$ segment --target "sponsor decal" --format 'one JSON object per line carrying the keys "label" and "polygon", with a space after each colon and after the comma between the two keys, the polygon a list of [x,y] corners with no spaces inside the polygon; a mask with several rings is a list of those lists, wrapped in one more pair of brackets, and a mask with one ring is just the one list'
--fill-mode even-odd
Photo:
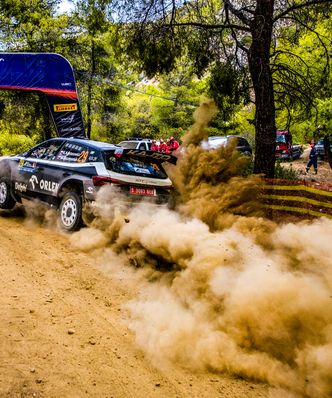
{"label": "sponsor decal", "polygon": [[59,131],[62,132],[66,132],[70,131],[69,132],[75,131],[79,131],[82,129],[79,127],[71,127],[69,128],[64,128]]}
{"label": "sponsor decal", "polygon": [[90,162],[94,162],[98,159],[97,156],[89,156],[88,161]]}
{"label": "sponsor decal", "polygon": [[61,120],[61,122],[72,123],[74,119],[75,115],[73,114],[67,117],[59,119]]}
{"label": "sponsor decal", "polygon": [[79,108],[78,107],[76,103],[71,103],[73,104],[54,104],[54,112],[62,112],[75,111]]}
{"label": "sponsor decal", "polygon": [[147,174],[151,174],[150,171],[150,170],[144,168],[136,167],[135,166],[134,170],[136,173]]}
{"label": "sponsor decal", "polygon": [[138,150],[130,150],[126,153],[129,155],[137,155],[144,156],[146,155],[146,151]]}
{"label": "sponsor decal", "polygon": [[83,163],[86,162],[86,161],[88,157],[89,153],[90,152],[86,151],[83,150],[80,154],[77,160],[77,162]]}
{"label": "sponsor decal", "polygon": [[5,61],[4,58],[0,58],[0,62],[4,62]]}
{"label": "sponsor decal", "polygon": [[72,86],[72,83],[68,82],[64,83],[61,83],[61,86],[65,87],[66,86]]}
{"label": "sponsor decal", "polygon": [[33,175],[29,180],[29,184],[31,184],[32,188],[32,190],[35,190],[36,185],[38,185],[39,184],[38,179],[36,175]]}
{"label": "sponsor decal", "polygon": [[58,190],[59,184],[53,181],[50,181],[41,179],[39,185],[41,190],[42,190],[54,193]]}
{"label": "sponsor decal", "polygon": [[59,187],[59,184],[53,181],[46,180],[42,179],[39,181],[36,175],[34,175],[30,178],[29,182],[31,185],[32,186],[32,190],[35,190],[37,185],[38,187],[39,185],[39,189],[45,191],[53,193],[56,193]]}
{"label": "sponsor decal", "polygon": [[163,153],[155,152],[152,155],[151,153],[151,157],[156,159],[167,160],[171,159],[171,156]]}
{"label": "sponsor decal", "polygon": [[23,183],[15,182],[15,190],[21,192],[26,192],[27,190],[27,185]]}
{"label": "sponsor decal", "polygon": [[31,173],[35,172],[36,164],[35,162],[27,161],[23,159],[20,159],[19,163],[19,167],[18,168],[19,172],[26,172]]}
{"label": "sponsor decal", "polygon": [[[171,155],[159,152],[154,152],[151,154],[149,154],[149,156],[157,160],[163,160],[165,161],[171,159]],[[131,150],[127,152],[128,155],[132,155],[145,156],[147,155],[146,151],[136,150]]]}

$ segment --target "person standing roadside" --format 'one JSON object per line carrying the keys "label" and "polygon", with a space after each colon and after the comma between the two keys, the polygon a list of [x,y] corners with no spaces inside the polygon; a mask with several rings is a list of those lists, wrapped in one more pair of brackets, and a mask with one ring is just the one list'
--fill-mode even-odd
{"label": "person standing roadside", "polygon": [[306,172],[308,173],[312,165],[313,165],[315,173],[316,175],[318,171],[317,161],[318,157],[317,151],[315,147],[315,143],[313,142],[310,144],[311,148],[309,155],[309,160],[306,167]]}
{"label": "person standing roadside", "polygon": [[159,146],[158,145],[156,141],[157,140],[152,140],[151,146],[150,149],[152,151],[158,151]]}
{"label": "person standing roadside", "polygon": [[159,153],[160,152],[166,153],[168,150],[168,148],[166,144],[163,139],[160,139],[160,143],[158,149]]}
{"label": "person standing roadside", "polygon": [[178,149],[180,145],[178,141],[172,136],[171,138],[170,136],[169,147],[171,152],[176,150]]}

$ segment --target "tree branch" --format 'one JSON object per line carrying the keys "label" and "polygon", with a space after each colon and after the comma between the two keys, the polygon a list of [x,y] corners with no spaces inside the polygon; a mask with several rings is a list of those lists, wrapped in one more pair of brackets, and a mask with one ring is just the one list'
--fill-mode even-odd
{"label": "tree branch", "polygon": [[241,10],[236,9],[230,2],[229,0],[225,0],[224,2],[225,6],[226,9],[230,9],[228,10],[234,15],[243,23],[248,26],[250,26],[250,21]]}
{"label": "tree branch", "polygon": [[[182,22],[184,23],[176,22],[178,23],[173,23],[170,25],[178,27],[183,26],[191,26],[196,27],[207,30],[213,29],[217,30],[232,29],[236,29],[242,31],[249,32],[250,34],[250,29],[244,26],[239,25],[235,24],[207,24],[196,22]],[[165,24],[162,26],[168,26],[171,24]]]}
{"label": "tree branch", "polygon": [[331,0],[314,0],[310,1],[307,1],[301,4],[295,4],[291,6],[279,14],[274,17],[273,22],[273,23],[282,18],[286,16],[293,11],[303,8],[313,5],[315,5],[327,3],[331,3]]}

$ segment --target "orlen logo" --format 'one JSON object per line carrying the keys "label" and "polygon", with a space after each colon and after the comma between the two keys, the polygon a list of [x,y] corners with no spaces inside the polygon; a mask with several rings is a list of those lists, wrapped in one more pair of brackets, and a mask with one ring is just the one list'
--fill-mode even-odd
{"label": "orlen logo", "polygon": [[40,184],[39,183],[38,179],[36,175],[32,175],[32,176],[29,181],[29,182],[32,186],[32,189],[35,190],[36,185]]}
{"label": "orlen logo", "polygon": [[34,175],[30,178],[29,182],[32,186],[32,190],[35,190],[37,185],[39,185],[39,188],[44,191],[47,191],[52,193],[56,193],[59,187],[59,184],[53,181],[46,180],[42,179],[39,181],[36,175]]}
{"label": "orlen logo", "polygon": [[71,104],[55,104],[54,107],[54,112],[61,112],[76,111],[78,108],[77,104],[75,103]]}

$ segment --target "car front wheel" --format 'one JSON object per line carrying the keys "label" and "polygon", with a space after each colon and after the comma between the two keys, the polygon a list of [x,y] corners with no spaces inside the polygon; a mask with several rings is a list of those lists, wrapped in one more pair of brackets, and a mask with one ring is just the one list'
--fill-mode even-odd
{"label": "car front wheel", "polygon": [[75,192],[67,192],[64,196],[60,204],[59,209],[59,219],[61,228],[67,231],[74,231],[79,230],[82,225],[82,201],[80,196]]}
{"label": "car front wheel", "polygon": [[0,208],[3,209],[12,209],[15,205],[15,201],[12,197],[10,191],[10,185],[7,178],[1,176],[0,181]]}

